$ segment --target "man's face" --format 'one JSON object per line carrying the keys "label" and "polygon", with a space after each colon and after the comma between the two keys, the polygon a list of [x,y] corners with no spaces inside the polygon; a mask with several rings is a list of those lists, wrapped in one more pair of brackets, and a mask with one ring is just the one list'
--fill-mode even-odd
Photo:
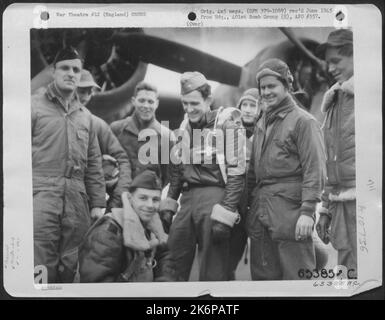
{"label": "man's face", "polygon": [[80,102],[85,106],[89,102],[92,96],[93,92],[93,87],[79,87],[77,88],[77,92]]}
{"label": "man's face", "polygon": [[65,60],[57,62],[53,74],[54,80],[58,89],[65,92],[70,92],[74,91],[77,87],[80,80],[82,67],[82,63],[80,59],[73,59],[69,60]]}
{"label": "man's face", "polygon": [[255,101],[247,99],[244,99],[242,102],[240,107],[242,120],[244,123],[249,124],[253,123],[256,117],[258,109],[257,110],[257,105]]}
{"label": "man's face", "polygon": [[328,47],[325,54],[325,59],[328,65],[328,71],[334,78],[334,79],[340,83],[344,82],[353,76],[354,69],[353,64],[353,56],[345,56],[338,53],[339,49],[334,47]]}
{"label": "man's face", "polygon": [[142,120],[144,121],[148,121],[152,120],[155,116],[155,112],[158,106],[159,102],[159,101],[155,92],[153,91],[145,90],[142,90],[138,91],[136,96],[132,98],[132,102],[135,108],[135,112],[138,117]]}
{"label": "man's face", "polygon": [[187,113],[190,123],[197,123],[201,120],[205,113],[206,113],[210,110],[211,98],[209,97],[204,99],[200,91],[195,90],[185,95],[182,95],[181,99],[185,114]]}
{"label": "man's face", "polygon": [[264,103],[266,109],[275,107],[288,95],[288,91],[281,81],[274,76],[264,76],[260,81],[260,89],[261,97]]}
{"label": "man's face", "polygon": [[161,190],[154,190],[141,188],[137,188],[131,195],[131,204],[133,208],[138,215],[141,221],[145,224],[149,222],[154,215],[158,213],[161,197]]}

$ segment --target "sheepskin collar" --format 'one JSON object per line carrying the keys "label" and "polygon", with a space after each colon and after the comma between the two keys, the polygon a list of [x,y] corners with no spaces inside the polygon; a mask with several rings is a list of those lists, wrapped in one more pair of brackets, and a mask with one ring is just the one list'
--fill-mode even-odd
{"label": "sheepskin collar", "polygon": [[352,76],[350,79],[346,81],[341,84],[337,82],[325,92],[322,104],[321,105],[321,111],[323,112],[327,112],[328,110],[333,104],[335,96],[338,90],[341,90],[346,93],[350,95],[354,95],[354,79]]}
{"label": "sheepskin collar", "polygon": [[164,231],[159,215],[160,214],[155,214],[152,219],[147,225],[146,228],[150,233],[150,239],[147,238],[145,229],[142,224],[138,215],[131,206],[129,199],[129,193],[125,192],[122,195],[123,208],[112,208],[111,216],[119,223],[123,230],[123,234],[124,246],[125,246],[134,250],[143,251],[149,250],[161,245],[166,245],[168,236]]}

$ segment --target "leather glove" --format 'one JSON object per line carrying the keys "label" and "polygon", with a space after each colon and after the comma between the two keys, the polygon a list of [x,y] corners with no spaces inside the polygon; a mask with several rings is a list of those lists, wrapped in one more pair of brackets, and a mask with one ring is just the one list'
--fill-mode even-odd
{"label": "leather glove", "polygon": [[218,221],[213,221],[211,230],[212,232],[212,238],[214,243],[217,244],[218,244],[230,238],[232,229],[231,227],[225,224]]}
{"label": "leather glove", "polygon": [[170,210],[164,210],[160,212],[160,218],[163,226],[164,232],[168,234],[169,232],[173,217],[174,213]]}

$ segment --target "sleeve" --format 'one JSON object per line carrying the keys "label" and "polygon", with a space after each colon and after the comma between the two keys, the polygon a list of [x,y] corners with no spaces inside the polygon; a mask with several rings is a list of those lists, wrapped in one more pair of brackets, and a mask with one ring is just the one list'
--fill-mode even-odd
{"label": "sleeve", "polygon": [[183,173],[183,164],[181,163],[174,163],[173,161],[174,157],[172,157],[171,152],[173,152],[174,148],[175,147],[177,143],[181,143],[182,142],[177,142],[177,139],[174,133],[172,133],[172,147],[170,142],[170,162],[168,166],[167,171],[169,183],[169,188],[167,197],[177,201],[181,192],[183,183],[182,181]]}
{"label": "sleeve", "polygon": [[297,125],[297,145],[299,157],[303,172],[302,195],[302,203],[308,207],[313,206],[313,213],[315,209],[316,203],[321,200],[321,196],[325,181],[326,173],[326,158],[322,132],[319,125],[315,119],[301,119]]}
{"label": "sleeve", "polygon": [[245,130],[239,125],[232,121],[227,121],[224,126],[225,144],[225,160],[227,179],[225,189],[225,194],[221,204],[225,208],[233,212],[237,210],[240,198],[244,190],[246,163],[246,139]]}
{"label": "sleeve", "polygon": [[126,153],[120,144],[118,140],[110,128],[106,123],[103,123],[103,130],[102,135],[100,140],[99,138],[100,147],[103,154],[107,154],[111,156],[116,159],[119,165],[119,179],[116,186],[113,191],[110,197],[108,205],[112,208],[118,208],[122,207],[121,198],[121,194],[126,191],[127,191],[132,182],[132,175],[131,166],[128,158]]}
{"label": "sleeve", "polygon": [[170,185],[169,188],[167,197],[177,201],[181,192],[182,188],[183,167],[182,164],[176,164],[170,163],[168,170],[169,180]]}
{"label": "sleeve", "polygon": [[167,247],[168,246],[164,247],[158,247],[156,252],[155,257],[157,264],[153,271],[154,271],[154,281],[159,282],[169,282],[176,281],[174,269],[173,270],[170,258],[170,253]]}
{"label": "sleeve", "polygon": [[[256,185],[255,163],[255,152],[256,148],[255,147],[256,140],[254,137],[252,145],[250,160],[248,168],[247,177],[247,182],[246,180],[247,186],[247,195],[248,203],[249,207],[251,205],[252,197],[252,193]],[[254,135],[252,136],[256,137],[256,131],[254,131]]]}
{"label": "sleeve", "polygon": [[100,225],[90,230],[85,239],[83,244],[80,248],[79,253],[79,264],[80,282],[115,282],[119,274],[121,268],[123,249],[122,240],[107,230],[100,229]]}
{"label": "sleeve", "polygon": [[87,167],[85,171],[85,181],[86,191],[88,196],[90,200],[90,208],[100,207],[103,208],[106,206],[105,193],[106,188],[102,166],[102,159],[95,129],[92,120],[90,122],[90,129],[88,151],[88,158]]}
{"label": "sleeve", "polygon": [[325,186],[321,196],[321,200],[322,204],[320,209],[319,210],[319,214],[322,215],[327,215],[331,220],[332,216],[329,210],[329,201],[330,203],[329,196],[330,192],[333,187],[329,184],[327,179],[326,178],[325,185]]}
{"label": "sleeve", "polygon": [[[167,129],[166,134],[161,134],[160,148],[159,148],[161,153],[160,156],[160,165],[162,181],[162,186],[165,187],[170,181],[170,170],[171,156],[170,158],[171,151],[174,146],[176,142],[176,139],[174,134],[171,130]],[[163,159],[167,159],[167,163],[164,163]],[[163,149],[163,146],[168,146],[168,148]],[[162,153],[167,152],[167,155]]]}

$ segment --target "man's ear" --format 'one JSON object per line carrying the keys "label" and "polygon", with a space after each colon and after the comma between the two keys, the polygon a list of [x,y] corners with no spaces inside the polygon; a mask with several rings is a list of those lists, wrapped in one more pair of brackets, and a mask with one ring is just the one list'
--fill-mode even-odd
{"label": "man's ear", "polygon": [[213,98],[211,94],[210,96],[208,96],[205,100],[206,103],[209,108],[210,108],[211,105],[213,101]]}
{"label": "man's ear", "polygon": [[155,111],[158,107],[159,105],[159,101],[158,97],[155,101],[154,105],[154,109]]}

